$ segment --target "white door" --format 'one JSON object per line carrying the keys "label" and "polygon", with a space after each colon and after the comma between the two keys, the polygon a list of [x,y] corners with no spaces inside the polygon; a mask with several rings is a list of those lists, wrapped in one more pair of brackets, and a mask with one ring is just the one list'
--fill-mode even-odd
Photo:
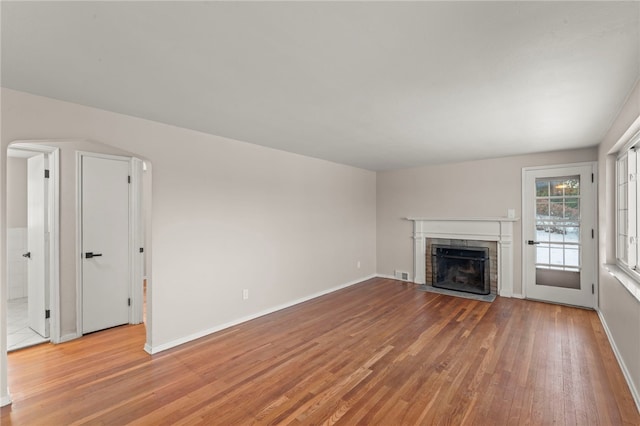
{"label": "white door", "polygon": [[49,322],[47,318],[48,302],[48,240],[47,190],[48,184],[45,174],[46,159],[44,154],[39,154],[27,159],[27,185],[28,251],[25,255],[28,259],[27,275],[28,279],[28,319],[29,327],[43,337],[49,337]]}
{"label": "white door", "polygon": [[119,325],[129,323],[129,164],[129,159],[118,159],[95,157],[83,155],[81,166],[82,253],[82,324],[83,334]]}
{"label": "white door", "polygon": [[563,167],[527,169],[523,169],[523,260],[525,293],[527,298],[592,308],[595,306],[595,266],[596,262],[595,225],[595,165],[590,163]]}

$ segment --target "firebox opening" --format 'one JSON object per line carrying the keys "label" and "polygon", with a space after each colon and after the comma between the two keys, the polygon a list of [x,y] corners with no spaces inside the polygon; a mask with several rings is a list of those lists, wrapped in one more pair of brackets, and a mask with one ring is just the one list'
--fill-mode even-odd
{"label": "firebox opening", "polygon": [[489,255],[489,249],[482,247],[464,247],[437,245],[432,245],[431,256],[432,254],[432,275],[433,273],[432,284],[434,287],[485,295],[490,294]]}

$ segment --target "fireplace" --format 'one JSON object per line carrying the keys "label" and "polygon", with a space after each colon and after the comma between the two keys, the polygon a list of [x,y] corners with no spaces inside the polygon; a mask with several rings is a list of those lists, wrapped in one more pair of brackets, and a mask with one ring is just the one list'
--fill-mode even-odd
{"label": "fireplace", "polygon": [[442,245],[433,244],[431,248],[432,266],[432,284],[434,287],[485,295],[490,294],[490,274],[489,249],[485,247],[466,247]]}
{"label": "fireplace", "polygon": [[449,218],[427,218],[411,217],[407,219],[413,222],[414,255],[414,283],[432,285],[431,253],[430,244],[455,245],[454,241],[465,240],[469,243],[464,246],[485,246],[490,242],[490,271],[491,293],[506,297],[512,297],[514,293],[513,285],[514,279],[513,226],[519,219],[514,217]]}

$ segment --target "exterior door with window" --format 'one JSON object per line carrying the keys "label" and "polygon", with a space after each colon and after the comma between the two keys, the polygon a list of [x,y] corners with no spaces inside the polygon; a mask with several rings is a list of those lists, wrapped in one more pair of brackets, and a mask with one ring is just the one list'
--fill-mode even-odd
{"label": "exterior door with window", "polygon": [[594,308],[596,299],[595,294],[596,237],[595,226],[595,164],[587,163],[553,168],[527,168],[523,170],[523,266],[524,290],[527,298],[585,307]]}

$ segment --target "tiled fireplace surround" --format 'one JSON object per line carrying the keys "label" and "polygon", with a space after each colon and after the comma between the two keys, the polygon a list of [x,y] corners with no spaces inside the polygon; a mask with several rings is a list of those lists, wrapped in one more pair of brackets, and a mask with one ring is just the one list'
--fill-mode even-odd
{"label": "tiled fireplace surround", "polygon": [[414,222],[414,282],[418,284],[431,284],[430,256],[432,244],[454,245],[473,247],[489,247],[491,261],[490,265],[491,293],[509,297],[513,296],[513,223],[518,218],[494,217],[485,218],[407,218]]}

